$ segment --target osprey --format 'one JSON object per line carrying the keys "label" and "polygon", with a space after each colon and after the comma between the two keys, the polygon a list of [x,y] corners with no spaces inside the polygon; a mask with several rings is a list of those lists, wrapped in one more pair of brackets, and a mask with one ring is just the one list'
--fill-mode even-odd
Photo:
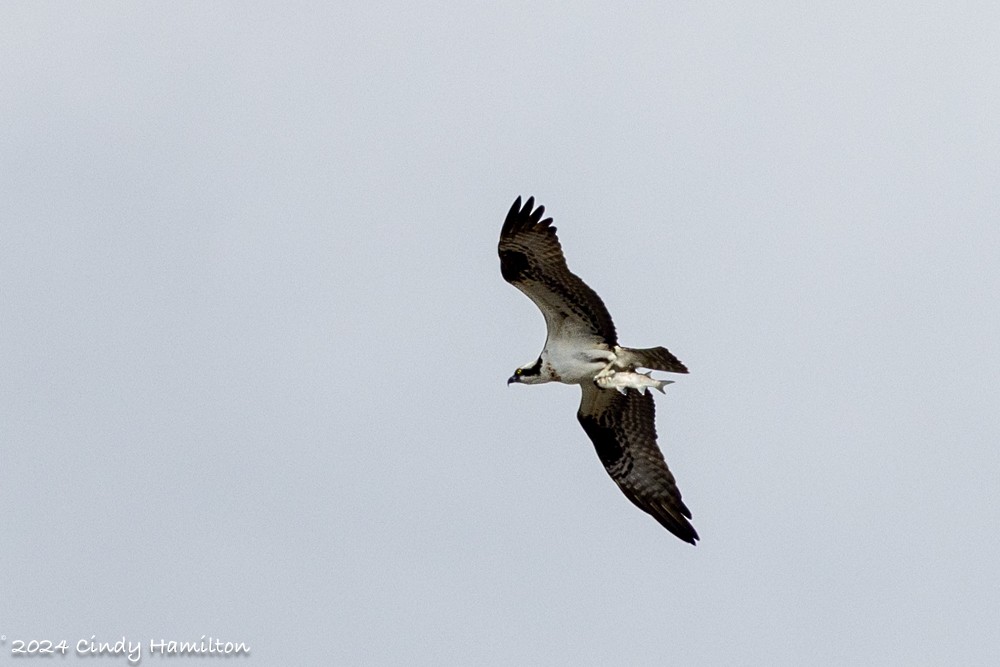
{"label": "osprey", "polygon": [[681,540],[694,544],[698,538],[673,477],[656,442],[654,403],[649,387],[663,392],[663,386],[671,382],[653,379],[650,373],[638,373],[637,368],[687,374],[688,369],[664,347],[636,349],[619,346],[615,326],[601,298],[568,268],[551,218],[542,219],[545,207],[534,208],[534,198],[528,198],[523,207],[519,196],[512,206],[503,225],[498,248],[503,278],[528,296],[544,314],[548,336],[538,359],[517,369],[507,383],[539,384],[554,381],[582,386],[582,398],[577,417],[592,442],[603,465],[625,496]]}

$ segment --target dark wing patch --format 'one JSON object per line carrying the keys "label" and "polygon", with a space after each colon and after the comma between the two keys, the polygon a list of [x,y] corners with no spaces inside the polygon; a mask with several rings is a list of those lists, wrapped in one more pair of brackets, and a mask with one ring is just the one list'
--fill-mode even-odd
{"label": "dark wing patch", "polygon": [[594,444],[597,454],[608,473],[625,495],[638,507],[651,515],[670,532],[682,540],[695,545],[698,535],[690,523],[691,513],[684,504],[674,479],[656,442],[655,411],[652,394],[630,389],[624,395],[615,390],[604,390],[594,386],[583,385],[583,394],[578,418],[583,428]]}
{"label": "dark wing patch", "polygon": [[514,283],[519,281],[527,277],[530,267],[527,255],[521,252],[512,250],[500,251],[502,277],[509,282]]}
{"label": "dark wing patch", "polygon": [[545,317],[549,331],[570,329],[572,333],[593,337],[611,346],[617,343],[616,331],[611,317],[599,296],[568,268],[551,218],[543,219],[544,207],[534,208],[534,198],[528,198],[523,207],[519,196],[512,206],[503,225],[498,248],[502,274],[505,279],[527,295],[540,309]]}

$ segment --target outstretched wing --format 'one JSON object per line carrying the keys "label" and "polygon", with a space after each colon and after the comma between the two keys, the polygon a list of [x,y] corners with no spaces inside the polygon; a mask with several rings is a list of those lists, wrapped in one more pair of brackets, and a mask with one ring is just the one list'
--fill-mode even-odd
{"label": "outstretched wing", "polygon": [[584,384],[578,419],[595,446],[598,455],[609,474],[625,495],[638,507],[651,515],[668,530],[683,541],[695,544],[698,534],[690,523],[691,513],[684,504],[674,479],[656,443],[654,400],[651,394],[629,389],[624,395],[617,391]]}
{"label": "outstretched wing", "polygon": [[611,346],[617,343],[616,331],[611,317],[599,296],[568,268],[551,218],[542,219],[544,206],[534,209],[533,197],[528,198],[523,207],[519,196],[511,208],[503,225],[498,247],[503,277],[529,297],[541,310],[546,321],[549,337],[568,335],[592,338]]}

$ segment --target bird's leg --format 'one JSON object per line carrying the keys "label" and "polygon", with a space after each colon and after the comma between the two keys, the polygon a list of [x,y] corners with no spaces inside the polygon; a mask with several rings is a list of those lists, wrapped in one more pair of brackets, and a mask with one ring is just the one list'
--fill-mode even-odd
{"label": "bird's leg", "polygon": [[596,380],[609,377],[614,375],[615,371],[613,368],[613,362],[609,362],[607,365],[596,374],[594,379]]}
{"label": "bird's leg", "polygon": [[614,367],[617,360],[617,355],[611,351],[607,351],[602,353],[600,357],[596,358],[594,361],[598,362],[603,360],[607,362],[603,369],[602,369],[595,375],[594,379],[597,380],[607,378],[614,375],[615,371]]}

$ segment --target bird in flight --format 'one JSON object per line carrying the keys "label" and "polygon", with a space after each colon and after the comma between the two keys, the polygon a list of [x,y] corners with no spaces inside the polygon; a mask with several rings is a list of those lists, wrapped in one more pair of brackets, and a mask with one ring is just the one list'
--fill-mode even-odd
{"label": "bird in flight", "polygon": [[601,298],[568,268],[551,218],[543,218],[544,206],[535,207],[531,197],[523,205],[519,196],[512,206],[503,225],[498,246],[502,277],[529,297],[543,313],[548,335],[539,358],[515,370],[508,383],[530,384],[557,382],[581,385],[582,397],[577,418],[592,442],[605,469],[627,498],[680,539],[693,545],[700,538],[689,521],[691,515],[656,442],[654,402],[651,387],[663,392],[663,386],[670,383],[639,372],[638,368],[685,374],[689,369],[664,347],[639,349],[619,346],[615,326]]}

